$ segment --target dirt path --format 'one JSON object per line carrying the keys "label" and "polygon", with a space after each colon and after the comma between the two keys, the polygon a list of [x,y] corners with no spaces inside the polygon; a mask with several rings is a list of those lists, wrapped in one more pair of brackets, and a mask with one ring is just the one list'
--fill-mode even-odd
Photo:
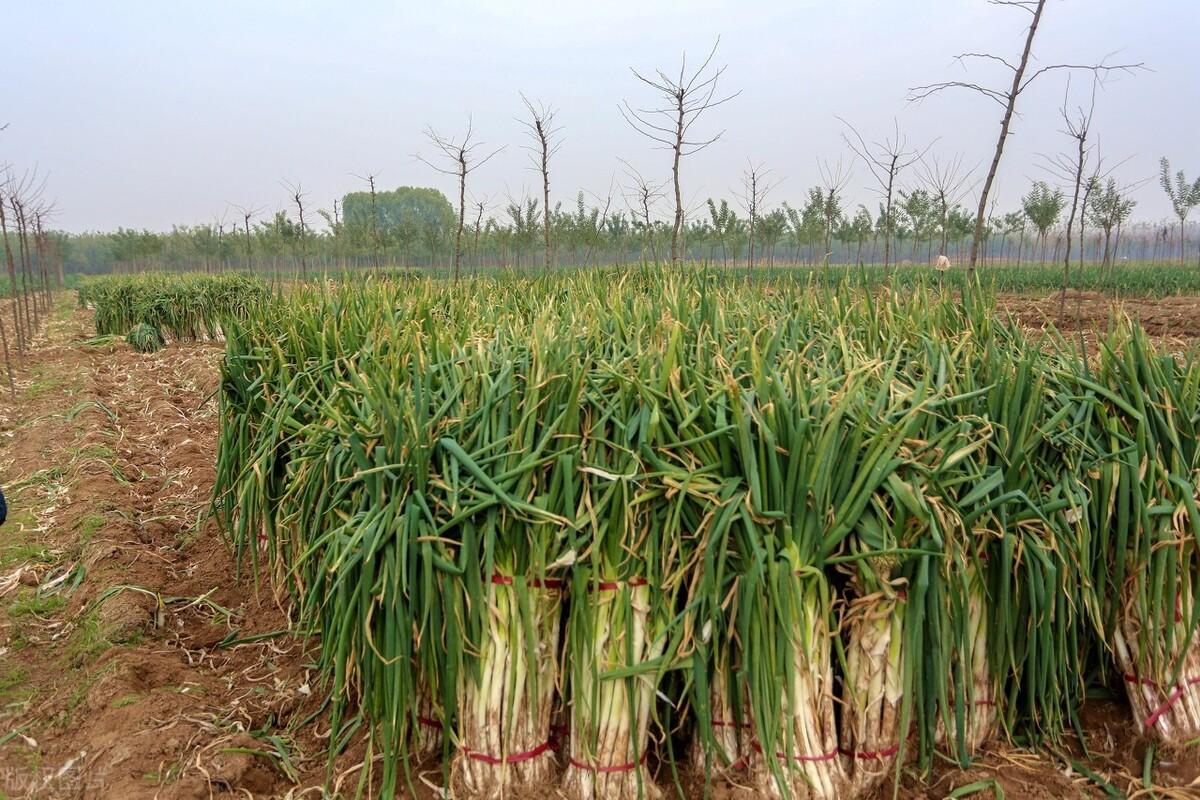
{"label": "dirt path", "polygon": [[212,483],[216,430],[216,346],[171,347],[153,356],[140,356],[121,343],[91,346],[79,343],[93,335],[87,313],[71,310],[66,297],[19,378],[17,403],[0,414],[0,474],[14,511],[0,538],[0,790],[11,797],[153,797],[270,796],[290,786],[283,773],[305,769],[305,757],[277,722],[308,698],[300,641],[285,635],[229,647],[231,641],[286,628],[285,618],[265,594],[261,603],[249,584],[234,581],[234,563],[211,525],[202,524]]}
{"label": "dirt path", "polygon": [[[327,737],[305,640],[286,633],[287,621],[267,587],[256,594],[252,581],[236,581],[234,560],[205,516],[213,479],[218,423],[215,400],[217,345],[173,346],[147,357],[118,342],[86,343],[94,334],[88,313],[72,308],[73,298],[64,294],[18,379],[18,397],[0,399],[0,482],[9,494],[14,515],[0,533],[0,797],[125,798],[324,797]],[[941,766],[928,784],[909,774],[899,796],[938,798],[979,781],[980,797],[996,797],[991,781],[999,783],[1010,800],[1104,796],[1095,784],[1068,763],[1082,758],[1079,746],[1062,745],[1063,757],[999,746],[967,772]],[[1091,704],[1085,721],[1090,755],[1086,762],[1124,793],[1140,789],[1144,745],[1131,737],[1127,710],[1119,703]],[[1154,782],[1175,787],[1159,797],[1200,796],[1200,788],[1183,788],[1200,773],[1200,765],[1160,757],[1155,763]],[[353,789],[363,752],[361,740],[340,761],[329,782]],[[720,787],[713,797],[730,797],[729,787]],[[699,783],[684,784],[699,795]]]}

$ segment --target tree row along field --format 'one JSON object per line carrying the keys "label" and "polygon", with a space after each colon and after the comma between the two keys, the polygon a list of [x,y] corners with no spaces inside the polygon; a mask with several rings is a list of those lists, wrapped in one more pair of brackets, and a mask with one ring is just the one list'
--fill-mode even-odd
{"label": "tree row along field", "polygon": [[[403,187],[378,193],[373,217],[368,193],[352,192],[335,202],[328,227],[301,226],[294,212],[281,211],[251,224],[248,232],[230,222],[178,226],[165,233],[128,229],[107,233],[49,234],[54,251],[46,257],[63,261],[67,272],[95,273],[152,269],[218,271],[234,269],[299,273],[310,268],[318,271],[377,266],[445,267],[453,263],[456,215],[449,201],[436,189]],[[864,204],[849,208],[843,188],[817,186],[809,190],[806,203],[756,211],[752,257],[749,216],[737,198],[709,200],[689,214],[682,239],[689,259],[729,264],[806,265],[831,264],[882,264],[888,224],[882,211],[871,212]],[[617,208],[619,198],[593,198],[581,192],[571,209],[556,202],[549,217],[555,267],[588,266],[640,259],[657,260],[669,254],[671,229],[666,222]],[[1091,264],[1128,263],[1178,265],[1181,250],[1178,226],[1130,219],[1135,203],[1113,186],[1095,186],[1096,196],[1082,224],[1078,260]],[[1064,195],[1039,181],[1018,210],[987,220],[982,262],[995,267],[1058,263],[1064,255]],[[974,218],[960,204],[943,208],[935,190],[919,187],[901,192],[892,226],[890,249],[895,261],[926,265],[942,252],[961,265],[969,250]],[[477,206],[464,228],[466,263],[473,268],[525,268],[542,264],[544,231],[540,200],[529,198],[493,208]],[[1189,226],[1183,252],[1196,254],[1197,233]]]}

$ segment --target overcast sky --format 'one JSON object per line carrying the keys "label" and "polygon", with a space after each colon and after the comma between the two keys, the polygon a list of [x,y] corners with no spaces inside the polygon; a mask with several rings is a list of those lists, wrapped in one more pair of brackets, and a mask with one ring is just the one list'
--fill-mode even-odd
{"label": "overcast sky", "polygon": [[[677,66],[682,51],[701,56],[719,34],[725,86],[743,93],[697,126],[725,136],[708,150],[684,162],[683,185],[688,203],[735,193],[748,158],[766,164],[780,182],[769,201],[798,200],[818,178],[817,161],[846,155],[836,115],[846,118],[872,139],[890,130],[894,117],[911,142],[948,158],[960,153],[982,182],[1002,110],[978,94],[953,93],[916,105],[906,102],[907,87],[954,77],[1002,87],[1004,74],[980,64],[965,73],[952,57],[960,51],[988,51],[1017,59],[1029,15],[976,0],[686,0],[504,0],[413,4],[384,2],[181,2],[146,2],[4,3],[0,117],[0,161],[49,173],[48,193],[59,202],[58,226],[73,231],[214,221],[233,203],[277,210],[287,201],[281,180],[301,181],[314,206],[329,207],[333,198],[362,187],[352,174],[379,173],[382,186],[429,185],[451,194],[453,182],[413,158],[430,150],[421,132],[427,123],[447,134],[460,133],[471,116],[482,140],[508,149],[473,176],[471,194],[498,204],[537,185],[522,145],[520,91],[558,107],[565,143],[552,165],[552,199],[572,205],[579,189],[604,195],[623,157],[653,178],[669,176],[669,154],[651,149],[618,115],[618,101],[652,102],[628,70]],[[1150,70],[1110,80],[1097,99],[1094,130],[1103,155],[1123,181],[1154,177],[1162,154],[1192,175],[1200,171],[1200,14],[1195,0],[1050,0],[1034,47],[1035,63],[1144,61]],[[1037,157],[1070,149],[1057,111],[1065,88],[1064,75],[1047,74],[1024,96],[998,181],[1000,210],[1011,210],[1032,179],[1051,178]],[[1170,210],[1155,179],[1138,192],[1140,218],[1161,218]],[[871,201],[868,172],[857,164],[849,189],[854,202]],[[1074,81],[1078,102],[1086,100],[1087,78]]]}

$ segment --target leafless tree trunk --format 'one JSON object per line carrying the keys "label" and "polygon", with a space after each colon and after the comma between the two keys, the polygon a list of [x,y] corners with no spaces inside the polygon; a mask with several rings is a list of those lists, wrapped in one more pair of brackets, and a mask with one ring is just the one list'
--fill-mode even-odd
{"label": "leafless tree trunk", "polygon": [[897,179],[901,172],[921,160],[933,143],[920,150],[910,149],[906,138],[899,133],[898,123],[894,122],[894,133],[892,137],[868,144],[858,131],[844,119],[837,117],[853,133],[854,139],[843,132],[842,136],[846,144],[867,166],[878,186],[878,192],[885,202],[884,270],[886,275],[889,268],[894,225],[893,203]]}
{"label": "leafless tree trunk", "polygon": [[458,217],[455,241],[453,278],[456,283],[459,279],[461,270],[462,235],[465,222],[466,192],[467,179],[470,173],[489,161],[504,148],[499,148],[481,157],[476,153],[483,143],[473,143],[473,124],[468,120],[467,132],[461,141],[439,135],[432,127],[426,127],[426,136],[437,151],[444,164],[440,166],[418,155],[417,158],[440,173],[457,177],[459,192]]}
{"label": "leafless tree trunk", "polygon": [[41,313],[38,304],[32,272],[31,260],[28,242],[28,232],[25,208],[25,201],[18,196],[14,196],[11,201],[17,226],[18,249],[21,265],[22,290],[26,321],[32,320],[30,330],[37,330],[41,323]]}
{"label": "leafless tree trunk", "polygon": [[743,189],[742,204],[749,217],[749,226],[747,274],[748,280],[752,274],[754,263],[755,232],[760,210],[768,193],[774,188],[774,184],[766,182],[770,170],[764,170],[762,164],[756,165],[748,161],[748,165],[742,176]]}
{"label": "leafless tree trunk", "polygon": [[[245,248],[246,268],[249,274],[253,275],[254,273],[252,254],[252,243],[250,225],[250,221],[261,209],[234,205],[233,207],[241,213],[243,222]],[[235,222],[235,231],[237,226]]]}
{"label": "leafless tree trunk", "polygon": [[[609,214],[612,202],[613,188],[613,184],[615,181],[615,175],[610,181],[609,192],[605,199],[604,205],[597,218],[597,224],[602,231]],[[586,268],[589,264],[595,248],[593,242],[589,240],[583,264]],[[594,197],[598,203],[599,199],[598,195]]]}
{"label": "leafless tree trunk", "polygon": [[972,242],[968,271],[973,274],[976,268],[980,245],[983,239],[985,217],[989,196],[994,183],[1019,97],[1032,82],[1045,73],[1060,70],[1089,70],[1096,74],[1117,70],[1129,71],[1141,67],[1141,63],[1109,66],[1103,64],[1095,65],[1055,64],[1037,69],[1029,78],[1025,76],[1035,37],[1044,12],[1046,0],[988,0],[994,5],[1018,8],[1030,13],[1032,17],[1019,62],[1015,65],[1003,57],[986,53],[963,53],[956,57],[961,63],[967,59],[982,60],[1000,64],[1012,73],[1012,82],[1006,91],[989,88],[977,83],[962,81],[950,81],[914,87],[910,90],[910,100],[918,101],[949,88],[962,88],[977,92],[998,103],[1004,110],[999,134],[990,167],[980,194]]}
{"label": "leafless tree trunk", "polygon": [[680,239],[684,218],[680,173],[681,160],[711,145],[721,137],[723,131],[708,139],[692,139],[689,130],[705,112],[734,99],[740,91],[719,98],[717,92],[719,81],[726,68],[721,67],[708,70],[719,43],[719,37],[699,68],[692,72],[688,72],[686,51],[682,57],[678,78],[673,77],[658,68],[654,78],[647,77],[633,69],[633,76],[654,90],[665,105],[660,108],[635,108],[625,101],[619,108],[626,121],[638,132],[672,152],[672,176],[675,206],[671,246],[671,262],[677,266],[681,261]]}
{"label": "leafless tree trunk", "polygon": [[627,162],[622,162],[632,185],[624,188],[624,195],[631,214],[642,221],[643,231],[641,258],[645,261],[646,250],[650,249],[656,262],[657,258],[656,245],[653,240],[653,224],[651,220],[651,208],[664,197],[663,185],[650,183],[639,171]]}
{"label": "leafless tree trunk", "polygon": [[356,176],[368,183],[371,203],[372,260],[373,270],[378,275],[381,266],[380,261],[381,237],[380,237],[377,199],[376,180],[379,173],[369,173],[364,176]]}
{"label": "leafless tree trunk", "polygon": [[2,345],[9,388],[14,400],[16,395],[12,356],[10,350],[7,332],[7,326],[1,313],[0,316],[0,345]]}
{"label": "leafless tree trunk", "polygon": [[477,210],[476,222],[473,234],[472,257],[472,261],[473,273],[477,273],[480,265],[479,250],[479,239],[482,228],[482,219],[485,212],[485,207],[487,201],[485,197],[484,200],[476,202],[475,206]]}
{"label": "leafless tree trunk", "polygon": [[289,191],[293,202],[298,210],[298,218],[300,229],[300,267],[302,279],[307,277],[307,227],[304,214],[304,207],[303,203],[305,195],[300,184],[291,184],[285,181],[285,186]]}
{"label": "leafless tree trunk", "polygon": [[543,189],[544,268],[548,273],[552,267],[552,212],[550,201],[549,159],[557,152],[561,145],[561,129],[555,127],[556,110],[539,102],[536,107],[523,93],[521,98],[529,114],[529,120],[521,120],[534,144],[525,148],[530,151],[534,169],[541,174]]}
{"label": "leafless tree trunk", "polygon": [[23,366],[28,331],[27,321],[23,319],[15,260],[10,240],[5,209],[5,198],[0,192],[0,233],[3,239],[5,255],[10,282],[10,286],[14,324],[14,332],[16,348],[20,362]]}
{"label": "leafless tree trunk", "polygon": [[[1063,132],[1074,141],[1076,152],[1069,156],[1061,155],[1054,158],[1044,157],[1049,171],[1072,186],[1072,200],[1065,230],[1065,250],[1063,264],[1063,278],[1060,296],[1059,324],[1064,323],[1066,296],[1069,285],[1074,232],[1076,219],[1080,217],[1079,208],[1083,191],[1084,175],[1090,153],[1087,143],[1094,111],[1097,79],[1093,81],[1090,105],[1086,108],[1081,106],[1073,117],[1068,107],[1071,81],[1068,79],[1066,92],[1060,112],[1066,126]],[[1056,239],[1056,258],[1058,244]]]}
{"label": "leafless tree trunk", "polygon": [[948,240],[948,213],[950,208],[957,207],[971,188],[968,184],[972,170],[963,171],[962,155],[958,154],[944,164],[934,155],[922,163],[918,169],[921,181],[933,197],[938,207],[941,234],[939,255],[946,255]]}

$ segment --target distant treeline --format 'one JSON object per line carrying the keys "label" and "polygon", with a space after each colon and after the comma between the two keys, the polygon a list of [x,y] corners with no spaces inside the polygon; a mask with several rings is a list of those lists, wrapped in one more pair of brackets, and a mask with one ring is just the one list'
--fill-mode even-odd
{"label": "distant treeline", "polygon": [[[458,217],[445,195],[432,188],[400,187],[391,191],[349,193],[329,209],[307,210],[303,226],[296,212],[279,211],[269,218],[173,227],[168,233],[129,229],[77,234],[51,233],[54,257],[63,259],[68,273],[99,273],[156,269],[196,271],[250,270],[269,272],[324,271],[390,265],[425,267],[451,264]],[[686,221],[683,232],[687,255],[693,260],[742,265],[878,264],[884,260],[886,221],[882,209],[873,214],[863,205],[844,210],[838,197],[832,207],[816,188],[802,207],[783,204],[756,217],[752,244],[749,219],[726,200],[710,200]],[[616,208],[616,202],[588,203],[581,191],[573,208],[557,204],[551,214],[551,237],[556,264],[584,266],[623,261],[664,259],[669,252],[671,223]],[[464,227],[464,265],[469,268],[519,268],[542,263],[542,214],[538,199],[527,199],[495,209],[468,206]],[[961,206],[940,209],[931,196],[919,189],[902,196],[893,210],[892,262],[928,263],[944,252],[955,264],[967,259],[973,215]],[[1082,246],[1076,235],[1074,260],[1099,263],[1107,261],[1179,261],[1179,225],[1119,220],[1106,231],[1100,218],[1084,230]],[[1016,264],[1061,262],[1065,238],[1061,220],[1032,219],[1026,208],[988,220],[983,260]],[[1194,224],[1187,231],[1186,254],[1195,261],[1199,236]]]}

